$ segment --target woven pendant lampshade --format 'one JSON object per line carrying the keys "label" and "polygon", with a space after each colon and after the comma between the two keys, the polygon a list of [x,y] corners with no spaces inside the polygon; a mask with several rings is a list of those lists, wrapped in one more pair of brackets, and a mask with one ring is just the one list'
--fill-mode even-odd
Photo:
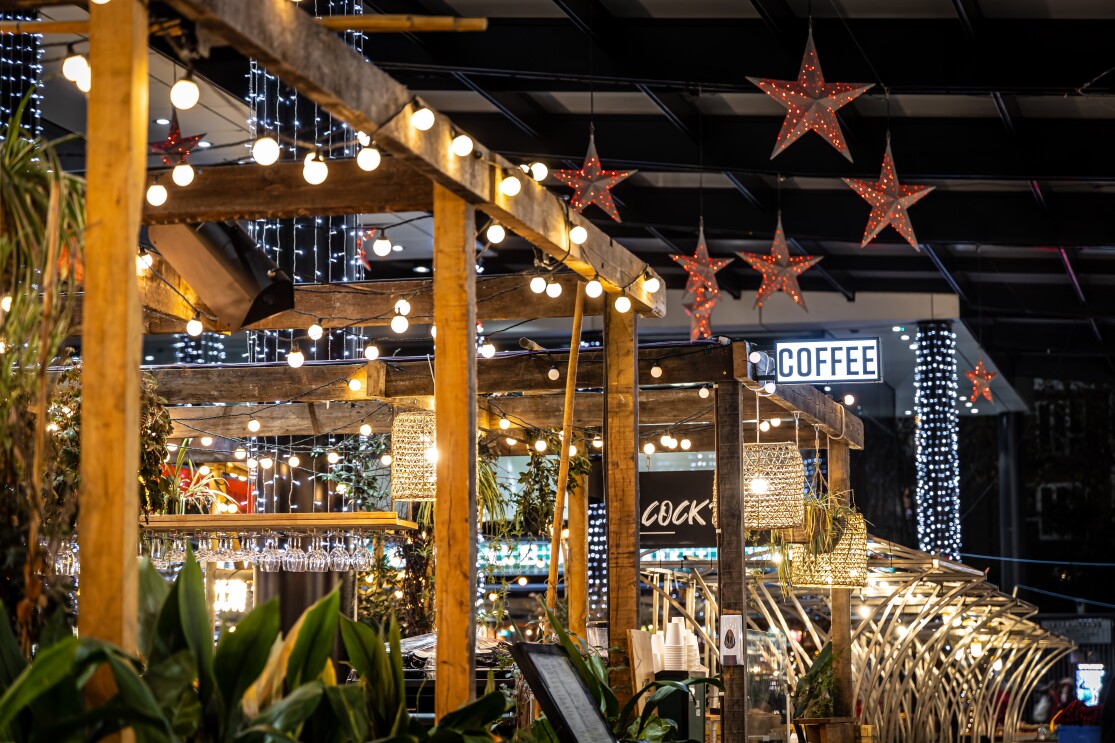
{"label": "woven pendant lampshade", "polygon": [[391,441],[392,453],[390,488],[391,497],[395,501],[432,501],[436,499],[437,482],[436,415],[431,411],[418,411],[398,414],[395,418],[392,427]]}
{"label": "woven pendant lampshade", "polygon": [[744,529],[751,530],[784,529],[800,526],[804,520],[804,464],[797,445],[790,442],[776,443],[752,443],[743,445],[741,459],[742,492],[744,504]]}
{"label": "woven pendant lampshade", "polygon": [[843,533],[830,553],[809,554],[805,546],[796,544],[791,546],[791,584],[796,587],[833,588],[861,588],[867,585],[867,534],[865,521],[861,513],[855,512],[848,516]]}

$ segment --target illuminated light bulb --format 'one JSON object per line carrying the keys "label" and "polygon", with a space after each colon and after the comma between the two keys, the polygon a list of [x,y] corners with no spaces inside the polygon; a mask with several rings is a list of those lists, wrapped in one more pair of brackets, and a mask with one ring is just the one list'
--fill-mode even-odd
{"label": "illuminated light bulb", "polygon": [[657,292],[661,287],[661,282],[659,278],[654,276],[652,276],[644,282],[644,287],[647,292],[652,294]]}
{"label": "illuminated light bulb", "polygon": [[175,108],[179,110],[188,110],[194,107],[198,102],[200,98],[200,89],[196,82],[189,76],[177,80],[171,88],[170,93],[170,99]]}
{"label": "illuminated light bulb", "polygon": [[505,440],[506,445],[510,447],[515,445],[517,442],[517,440],[511,437],[506,437]]}
{"label": "illuminated light bulb", "polygon": [[592,446],[598,449],[603,448],[604,444],[602,437],[596,434],[592,441]]}
{"label": "illuminated light bulb", "polygon": [[201,445],[205,447],[208,447],[212,445],[214,441],[213,437],[208,435],[200,437],[200,441]]}
{"label": "illuminated light bulb", "polygon": [[543,181],[548,176],[549,172],[548,166],[541,162],[535,162],[529,165],[530,176],[537,181]]}
{"label": "illuminated light bulb", "polygon": [[305,360],[305,356],[296,343],[287,355],[287,361],[290,367],[294,368],[298,368],[302,366]]}
{"label": "illuminated light bulb", "polygon": [[434,126],[435,120],[435,114],[428,108],[423,107],[414,112],[410,118],[410,124],[416,129],[420,131],[428,131]]}
{"label": "illuminated light bulb", "polygon": [[372,428],[369,424],[365,423],[360,426],[359,432],[361,435],[366,437],[372,435]]}
{"label": "illuminated light bulb", "polygon": [[768,493],[770,485],[769,480],[760,476],[752,479],[749,484],[749,489],[752,494],[760,495]]}
{"label": "illuminated light bulb", "polygon": [[246,459],[247,454],[246,450],[242,447],[238,447],[234,452],[234,457],[238,460],[242,461],[242,460]]}
{"label": "illuminated light bulb", "polygon": [[761,362],[762,358],[762,352],[755,350],[750,353],[748,357],[749,363],[757,364]]}
{"label": "illuminated light bulb", "polygon": [[246,462],[247,467],[251,469],[258,467],[258,460],[252,457],[249,457]]}
{"label": "illuminated light bulb", "polygon": [[409,322],[405,315],[397,314],[391,319],[390,326],[393,332],[400,334],[405,333],[409,326]]}
{"label": "illuminated light bulb", "polygon": [[547,442],[543,439],[537,439],[533,447],[539,452],[545,452],[548,447]]}
{"label": "illuminated light bulb", "polygon": [[616,298],[614,305],[616,311],[622,314],[630,311],[632,304],[630,299],[626,295],[621,295]]}
{"label": "illuminated light bulb", "polygon": [[359,152],[356,159],[358,167],[363,170],[369,172],[376,170],[381,163],[382,159],[380,152],[376,148],[368,147],[364,147]]}
{"label": "illuminated light bulb", "polygon": [[489,359],[494,357],[496,353],[496,349],[494,345],[489,342],[483,343],[480,348],[480,353],[483,358],[487,358]]}
{"label": "illuminated light bulb", "polygon": [[349,389],[354,392],[359,392],[362,387],[362,382],[358,379],[354,378],[349,380],[348,385]]}
{"label": "illuminated light bulb", "polygon": [[520,576],[517,580],[518,585],[521,586],[526,586],[528,583],[528,579],[524,576]]}
{"label": "illuminated light bulb", "polygon": [[173,182],[180,187],[184,187],[190,185],[193,181],[195,176],[195,172],[192,166],[187,163],[180,163],[173,168],[171,175]]}
{"label": "illuminated light bulb", "polygon": [[1001,671],[1004,665],[1002,659],[996,659],[992,665],[994,671]]}
{"label": "illuminated light bulb", "polygon": [[348,488],[346,484],[342,483],[338,483],[335,487],[335,492],[340,495],[344,495],[348,492]]}
{"label": "illuminated light bulb", "polygon": [[515,175],[509,175],[502,179],[499,185],[500,193],[508,197],[513,197],[519,194],[522,188],[522,183]]}
{"label": "illuminated light bulb", "polygon": [[201,321],[198,316],[196,316],[186,323],[186,331],[189,336],[194,337],[200,336],[204,329]]}
{"label": "illuminated light bulb", "polygon": [[532,292],[538,294],[545,292],[547,287],[547,282],[542,276],[534,276],[529,283],[529,287]]}
{"label": "illuminated light bulb", "polygon": [[700,388],[698,393],[700,398],[706,399],[710,396],[711,392],[710,387],[704,386]]}
{"label": "illuminated light bulb", "polygon": [[858,607],[858,613],[861,618],[866,619],[870,617],[872,613],[871,607],[865,604]]}
{"label": "illuminated light bulb", "polygon": [[846,406],[850,406],[855,403],[855,399],[854,395],[850,394],[846,394],[843,399],[843,401]]}
{"label": "illuminated light bulb", "polygon": [[207,465],[203,465],[198,468],[198,474],[202,475],[206,475],[210,474],[211,470]]}
{"label": "illuminated light bulb", "polygon": [[759,430],[763,432],[769,431],[771,427],[769,422],[764,420],[759,425]]}
{"label": "illuminated light bulb", "polygon": [[572,456],[576,456],[578,451],[576,446],[571,444],[569,447],[569,456],[574,457]]}
{"label": "illuminated light bulb", "polygon": [[371,139],[369,135],[362,131],[356,131],[356,138],[359,145],[363,147],[369,147],[371,143]]}
{"label": "illuminated light bulb", "polygon": [[168,195],[168,190],[162,185],[154,182],[147,190],[146,195],[146,199],[149,204],[153,206],[161,206],[167,201]]}
{"label": "illuminated light bulb", "polygon": [[296,455],[292,454],[287,458],[287,462],[288,466],[293,468],[300,466],[300,458]]}
{"label": "illuminated light bulb", "polygon": [[323,328],[319,323],[315,322],[307,329],[307,336],[314,341],[319,340],[323,335]]}
{"label": "illuminated light bulb", "polygon": [[145,251],[138,254],[136,258],[136,265],[137,273],[141,274],[152,267],[154,259],[151,254]]}
{"label": "illuminated light bulb", "polygon": [[650,370],[650,375],[654,378],[661,378],[663,374],[663,370],[661,366],[657,363],[655,363]]}
{"label": "illuminated light bulb", "polygon": [[545,293],[552,298],[556,298],[562,294],[562,285],[556,282],[551,282],[546,285]]}
{"label": "illuminated light bulb", "polygon": [[259,467],[265,470],[269,469],[273,466],[274,462],[271,457],[263,457],[258,460]]}
{"label": "illuminated light bulb", "polygon": [[667,433],[668,434],[663,434],[660,438],[660,444],[664,447],[670,448],[670,441],[672,440],[671,436]]}
{"label": "illuminated light bulb", "polygon": [[265,166],[271,165],[278,161],[281,153],[280,146],[276,139],[270,136],[264,136],[257,139],[252,146],[252,155],[254,160],[259,164]]}
{"label": "illuminated light bulb", "polygon": [[173,443],[167,443],[166,447],[169,452],[173,452],[178,450],[178,445]]}
{"label": "illuminated light bulb", "polygon": [[66,57],[62,66],[62,72],[65,79],[75,83],[84,76],[88,75],[90,69],[87,59],[82,55],[74,53]]}
{"label": "illuminated light bulb", "polygon": [[465,157],[472,153],[474,148],[474,142],[468,135],[460,134],[453,139],[451,145],[451,151],[456,155],[460,157]]}
{"label": "illuminated light bulb", "polygon": [[310,153],[304,161],[303,176],[306,182],[312,185],[319,185],[327,179],[328,173],[328,165],[319,153]]}
{"label": "illuminated light bulb", "polygon": [[776,389],[776,385],[774,381],[769,381],[764,384],[763,389],[765,393],[769,394],[773,394]]}
{"label": "illuminated light bulb", "polygon": [[86,69],[84,72],[75,82],[76,87],[83,93],[88,93],[91,89],[91,69]]}
{"label": "illuminated light bulb", "polygon": [[5,295],[0,301],[0,308],[5,312],[10,311],[12,303],[12,297],[9,295]]}
{"label": "illuminated light bulb", "polygon": [[381,236],[374,241],[372,247],[373,252],[376,256],[383,257],[388,256],[392,251],[392,242],[384,236]]}
{"label": "illuminated light bulb", "polygon": [[430,330],[430,334],[432,338],[436,339],[437,335],[437,332],[436,325],[431,325]]}
{"label": "illuminated light bulb", "polygon": [[405,316],[410,314],[411,310],[411,305],[407,299],[403,298],[398,300],[395,304],[394,309],[397,314],[400,314]]}
{"label": "illuminated light bulb", "polygon": [[401,589],[397,589],[394,593],[395,598],[397,599],[401,599],[404,597],[404,593]]}
{"label": "illuminated light bulb", "polygon": [[511,421],[505,417],[502,417],[499,421],[498,425],[501,430],[508,430],[511,426]]}
{"label": "illuminated light bulb", "polygon": [[685,450],[689,450],[692,445],[691,441],[687,438],[683,438],[680,442],[681,449]]}
{"label": "illuminated light bulb", "polygon": [[643,448],[644,453],[649,456],[653,454],[656,450],[655,445],[651,442],[647,442]]}
{"label": "illuminated light bulb", "polygon": [[498,224],[491,224],[486,231],[486,238],[489,243],[494,244],[499,244],[506,238],[506,232],[505,228]]}
{"label": "illuminated light bulb", "polygon": [[424,457],[428,462],[432,463],[436,463],[440,454],[436,448],[432,446],[427,448],[424,452]]}
{"label": "illuminated light bulb", "polygon": [[219,513],[223,513],[227,511],[226,505],[222,502],[223,503],[218,503],[216,506],[216,511]]}
{"label": "illuminated light bulb", "polygon": [[340,461],[341,457],[339,453],[335,451],[331,451],[327,453],[326,459],[328,463],[332,465],[336,464]]}
{"label": "illuminated light bulb", "polygon": [[261,428],[261,423],[253,417],[248,421],[247,426],[248,430],[253,433],[258,432]]}
{"label": "illuminated light bulb", "polygon": [[379,350],[377,345],[373,344],[370,344],[364,348],[364,355],[366,359],[370,361],[375,360],[379,357]]}
{"label": "illuminated light bulb", "polygon": [[560,377],[560,372],[556,365],[550,368],[547,373],[547,377],[552,381],[557,381]]}
{"label": "illuminated light bulb", "polygon": [[769,420],[772,427],[780,427],[782,422],[782,418],[773,418]]}
{"label": "illuminated light bulb", "polygon": [[383,466],[390,466],[393,460],[393,456],[389,453],[385,453],[380,457],[380,461]]}
{"label": "illuminated light bulb", "polygon": [[588,231],[582,226],[578,225],[573,227],[569,231],[569,238],[572,243],[576,245],[582,245],[588,240]]}
{"label": "illuminated light bulb", "polygon": [[586,283],[585,290],[586,295],[590,298],[599,298],[603,292],[603,287],[600,281],[596,279],[593,279]]}

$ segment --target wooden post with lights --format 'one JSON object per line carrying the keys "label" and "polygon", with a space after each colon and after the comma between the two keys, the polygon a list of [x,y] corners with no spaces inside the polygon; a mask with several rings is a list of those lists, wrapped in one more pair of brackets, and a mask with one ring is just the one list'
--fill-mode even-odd
{"label": "wooden post with lights", "polygon": [[[833,588],[831,592],[831,616],[830,639],[832,646],[834,685],[834,716],[839,717],[855,717],[853,684],[851,660],[851,615],[850,603],[851,589]],[[829,438],[828,457],[828,479],[830,491],[838,497],[841,505],[848,505],[848,494],[850,487],[849,445],[846,440]]]}
{"label": "wooden post with lights", "polygon": [[610,301],[604,310],[605,436],[604,460],[605,466],[605,494],[607,511],[609,643],[612,648],[619,648],[618,656],[608,660],[614,668],[611,681],[622,705],[632,694],[632,673],[627,632],[638,628],[639,578],[639,542],[637,525],[638,483],[638,387],[637,316],[632,312],[620,313]]}
{"label": "wooden post with lights", "polygon": [[476,315],[474,207],[444,187],[434,185],[434,320],[439,331],[435,351],[434,403],[436,412],[437,480],[435,511],[435,547],[436,551],[435,606],[438,643],[436,666],[435,711],[438,719],[475,697],[475,623],[474,588],[476,580],[477,497],[476,492]]}
{"label": "wooden post with lights", "polygon": [[[715,392],[715,402],[717,529],[719,592],[719,608],[722,614],[745,615],[743,625],[746,629],[747,598],[746,594],[745,543],[741,473],[741,430],[743,385],[735,380],[718,383]],[[746,642],[742,637],[739,643],[744,653],[739,665],[722,667],[724,691],[721,701],[721,742],[747,741],[746,716],[747,692]]]}
{"label": "wooden post with lights", "polygon": [[[130,653],[136,651],[138,599],[136,519],[139,509],[136,475],[139,464],[140,357],[143,325],[135,272],[136,242],[144,193],[148,112],[147,3],[140,0],[117,0],[108,4],[90,4],[90,61],[93,81],[88,101],[87,168],[84,297],[85,301],[82,388],[80,551],[82,555],[81,609],[78,623],[82,636],[112,642]],[[103,702],[112,692],[109,679],[92,685],[90,696]]]}

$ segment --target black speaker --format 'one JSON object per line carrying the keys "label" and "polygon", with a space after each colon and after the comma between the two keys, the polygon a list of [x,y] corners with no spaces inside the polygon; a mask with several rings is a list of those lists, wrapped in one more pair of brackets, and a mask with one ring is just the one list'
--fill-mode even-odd
{"label": "black speaker", "polygon": [[293,281],[273,262],[237,222],[206,222],[186,224],[153,225],[148,228],[148,238],[155,249],[188,283],[217,318],[234,330],[295,307]]}

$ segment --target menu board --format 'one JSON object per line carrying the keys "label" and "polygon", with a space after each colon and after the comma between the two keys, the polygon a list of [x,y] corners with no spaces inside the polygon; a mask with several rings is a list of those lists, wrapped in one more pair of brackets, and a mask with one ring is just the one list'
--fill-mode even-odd
{"label": "menu board", "polygon": [[533,643],[514,643],[511,648],[512,655],[561,743],[615,743],[616,739],[612,733],[596,702],[563,648],[559,646]]}

